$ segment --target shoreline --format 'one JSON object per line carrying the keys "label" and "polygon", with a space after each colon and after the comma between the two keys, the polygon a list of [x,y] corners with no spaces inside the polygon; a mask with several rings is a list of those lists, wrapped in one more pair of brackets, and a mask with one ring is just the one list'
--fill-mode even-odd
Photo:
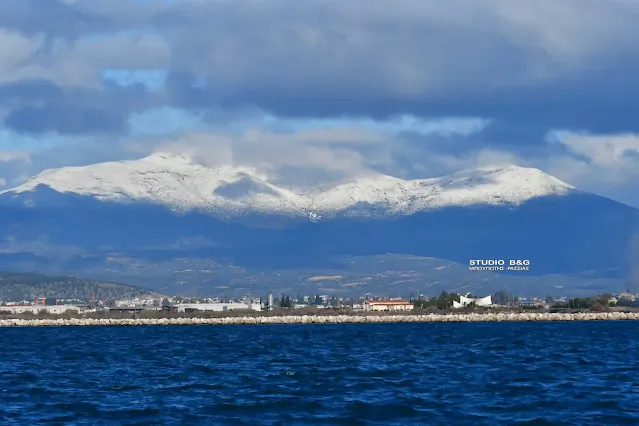
{"label": "shoreline", "polygon": [[92,318],[24,319],[0,319],[0,327],[30,327],[73,326],[140,326],[163,325],[251,325],[284,324],[342,324],[365,323],[425,323],[448,322],[537,322],[564,321],[606,321],[615,320],[620,321],[639,320],[639,312],[589,312],[585,313],[493,313],[398,315],[376,316],[330,315],[273,316],[251,317],[181,318],[134,319],[130,318],[111,319],[105,318],[96,319]]}

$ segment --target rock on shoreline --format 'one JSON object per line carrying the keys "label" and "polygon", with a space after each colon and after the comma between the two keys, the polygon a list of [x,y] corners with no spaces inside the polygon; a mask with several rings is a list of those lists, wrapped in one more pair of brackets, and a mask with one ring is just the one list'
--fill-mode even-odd
{"label": "rock on shoreline", "polygon": [[335,324],[358,323],[392,323],[467,322],[513,322],[536,321],[566,321],[639,320],[639,313],[607,312],[597,313],[518,313],[454,314],[443,315],[439,314],[415,315],[363,316],[340,315],[334,316],[311,316],[307,315],[289,316],[251,317],[195,318],[130,319],[89,319],[85,318],[67,319],[0,319],[0,327],[49,326],[132,326],[155,325],[199,325],[268,324],[300,324],[323,323]]}

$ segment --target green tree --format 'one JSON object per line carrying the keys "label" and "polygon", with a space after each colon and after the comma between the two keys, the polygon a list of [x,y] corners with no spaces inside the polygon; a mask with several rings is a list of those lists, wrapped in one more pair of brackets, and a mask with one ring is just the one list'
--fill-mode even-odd
{"label": "green tree", "polygon": [[597,299],[597,301],[600,305],[606,307],[613,306],[616,304],[613,302],[611,302],[611,299],[614,299],[614,295],[610,293],[602,293]]}
{"label": "green tree", "polygon": [[285,307],[290,309],[291,307],[292,309],[292,304],[290,299],[288,295],[287,294],[285,301]]}
{"label": "green tree", "polygon": [[441,310],[446,310],[449,308],[450,304],[450,296],[446,291],[442,291],[442,292],[438,298],[437,297],[436,307]]}
{"label": "green tree", "polygon": [[425,298],[420,296],[420,297],[414,300],[413,303],[416,309],[425,309],[431,307],[435,307],[437,306],[438,298],[436,297],[427,297]]}
{"label": "green tree", "polygon": [[568,301],[568,308],[575,309],[588,309],[592,308],[594,304],[595,304],[593,299],[589,298],[573,298]]}

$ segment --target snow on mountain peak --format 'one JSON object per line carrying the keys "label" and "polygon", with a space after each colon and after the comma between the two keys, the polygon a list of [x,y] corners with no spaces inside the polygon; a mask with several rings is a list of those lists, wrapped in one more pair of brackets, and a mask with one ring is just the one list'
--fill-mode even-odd
{"label": "snow on mountain peak", "polygon": [[165,205],[175,210],[200,210],[229,215],[239,215],[247,213],[282,214],[307,217],[314,219],[344,212],[351,215],[368,215],[371,207],[385,215],[410,214],[418,211],[451,206],[465,206],[477,204],[519,204],[535,197],[566,194],[575,188],[537,169],[514,166],[468,170],[437,178],[406,180],[382,174],[374,174],[337,185],[311,187],[304,190],[286,188],[271,183],[268,176],[250,167],[226,166],[208,167],[197,163],[189,156],[164,153],[157,153],[138,160],[99,163],[87,166],[45,170],[19,186],[1,193],[21,193],[32,191],[41,184],[58,192],[88,195],[104,201],[143,201]]}
{"label": "snow on mountain peak", "polygon": [[153,162],[163,164],[175,164],[179,163],[186,164],[190,164],[194,161],[190,156],[181,154],[176,154],[161,152],[157,152],[138,161]]}

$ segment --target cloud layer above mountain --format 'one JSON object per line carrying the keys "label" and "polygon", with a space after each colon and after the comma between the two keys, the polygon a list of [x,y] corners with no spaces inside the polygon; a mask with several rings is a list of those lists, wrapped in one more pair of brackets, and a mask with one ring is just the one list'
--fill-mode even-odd
{"label": "cloud layer above mountain", "polygon": [[574,184],[639,206],[635,188],[639,181],[639,124],[633,112],[639,109],[639,52],[633,44],[639,35],[639,3],[629,0],[484,0],[394,0],[225,1],[221,0],[27,0],[0,2],[0,181],[10,185],[43,168],[135,157],[160,148],[191,152],[206,162],[234,161],[281,171],[300,169],[339,175],[377,169],[400,176],[431,176],[477,165],[506,162],[538,167]]}

